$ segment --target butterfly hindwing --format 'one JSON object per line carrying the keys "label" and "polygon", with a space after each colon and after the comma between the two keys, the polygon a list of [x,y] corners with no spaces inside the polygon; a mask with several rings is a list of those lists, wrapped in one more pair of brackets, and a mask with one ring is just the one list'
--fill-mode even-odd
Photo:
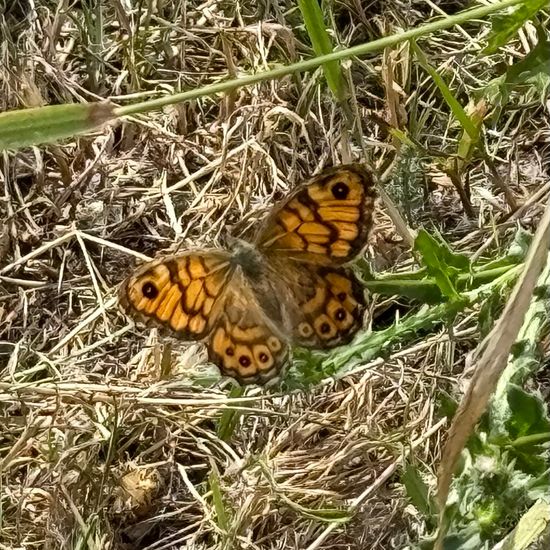
{"label": "butterfly hindwing", "polygon": [[147,263],[142,266],[121,285],[120,292],[120,301],[124,308],[145,321],[153,321],[170,329],[184,339],[198,340],[202,338],[210,331],[213,319],[220,307],[220,298],[230,279],[231,269],[229,261],[230,255],[222,250],[192,252]]}
{"label": "butterfly hindwing", "polygon": [[319,266],[287,260],[284,269],[277,270],[286,289],[286,306],[290,313],[292,342],[305,347],[329,348],[346,343],[351,339],[361,326],[365,309],[365,299],[363,289],[350,268]]}
{"label": "butterfly hindwing", "polygon": [[250,289],[240,285],[237,277],[225,295],[222,311],[216,319],[208,340],[209,358],[219,366],[223,374],[230,376],[245,384],[253,383],[262,384],[278,375],[287,362],[289,350],[285,335],[269,318],[263,308],[259,305]]}
{"label": "butterfly hindwing", "polygon": [[326,265],[340,265],[351,260],[364,248],[372,222],[375,194],[373,177],[365,168],[357,164],[351,164],[330,169],[313,178],[308,182],[299,186],[268,218],[257,238],[258,247],[268,253],[274,253],[308,262]]}

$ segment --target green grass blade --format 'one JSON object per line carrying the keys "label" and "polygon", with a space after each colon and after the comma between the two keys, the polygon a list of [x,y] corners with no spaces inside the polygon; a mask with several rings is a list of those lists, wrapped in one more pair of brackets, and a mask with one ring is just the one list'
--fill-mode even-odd
{"label": "green grass blade", "polygon": [[434,68],[430,66],[423,52],[413,40],[411,42],[412,48],[422,68],[429,74],[440,91],[444,99],[449,106],[454,116],[459,122],[464,130],[470,137],[472,141],[477,142],[479,134],[478,128],[473,122],[459,102],[454,96],[444,80]]}
{"label": "green grass blade", "polygon": [[19,148],[44,143],[50,143],[98,128],[104,123],[114,117],[113,108],[109,103],[85,103],[82,104],[56,105],[11,111],[0,113],[0,150]]}
{"label": "green grass blade", "polygon": [[[319,56],[330,54],[333,50],[333,45],[325,24],[321,8],[317,0],[298,0],[298,4],[302,14],[306,28],[316,55]],[[329,87],[334,96],[340,101],[344,100],[346,91],[344,78],[338,61],[330,61],[323,64],[323,70]]]}
{"label": "green grass blade", "polygon": [[[234,408],[227,408],[222,414],[218,423],[217,430],[217,434],[220,439],[227,442],[231,437],[240,418],[243,413],[244,412]],[[231,389],[229,396],[231,398],[236,398],[241,397],[244,393],[244,388],[241,386],[236,386]]]}
{"label": "green grass blade", "polygon": [[212,499],[219,527],[224,531],[227,532],[229,525],[229,518],[225,506],[222,494],[218,470],[213,460],[210,461],[211,469],[208,478],[210,487],[212,494]]}

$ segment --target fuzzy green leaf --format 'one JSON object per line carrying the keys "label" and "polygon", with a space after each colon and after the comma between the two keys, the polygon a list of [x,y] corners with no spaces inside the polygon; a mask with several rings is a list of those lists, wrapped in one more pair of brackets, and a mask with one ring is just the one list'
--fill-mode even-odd
{"label": "fuzzy green leaf", "polygon": [[509,386],[507,393],[507,400],[512,415],[507,423],[507,425],[511,439],[540,433],[550,432],[550,423],[542,400],[533,395],[528,393],[518,386],[513,384]]}

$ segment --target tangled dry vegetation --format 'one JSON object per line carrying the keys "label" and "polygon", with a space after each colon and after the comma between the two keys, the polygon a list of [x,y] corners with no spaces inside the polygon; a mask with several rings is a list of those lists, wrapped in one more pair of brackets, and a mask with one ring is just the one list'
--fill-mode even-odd
{"label": "tangled dry vegetation", "polygon": [[[172,341],[169,354],[157,332],[138,330],[117,310],[115,289],[139,259],[189,246],[222,244],[226,233],[246,236],[269,207],[304,177],[341,160],[348,129],[319,72],[291,76],[132,118],[89,137],[5,155],[1,158],[0,235],[0,368],[1,548],[120,548],[401,549],[424,533],[424,523],[404,495],[398,472],[406,454],[435,474],[446,423],[435,407],[437,392],[458,393],[467,355],[480,340],[476,311],[468,311],[428,333],[411,335],[386,356],[355,367],[353,374],[286,394],[251,387],[238,397],[229,381],[215,380],[201,347]],[[1,109],[107,98],[123,104],[261,70],[312,55],[294,2],[111,2],[97,3],[37,0],[31,10],[25,1],[9,3],[0,19]],[[435,225],[458,251],[489,255],[506,249],[518,225],[533,230],[550,187],[548,110],[536,99],[511,106],[486,138],[495,160],[492,174],[479,162],[468,171],[473,209],[469,217],[455,189],[429,152],[422,158],[403,154],[397,163],[388,124],[416,124],[415,137],[427,151],[455,151],[458,131],[433,83],[412,60],[404,44],[395,50],[352,61],[347,72],[353,93],[350,105],[365,141],[349,138],[353,158],[367,158],[380,172],[389,168],[399,174],[387,188],[412,226]],[[480,59],[476,54],[488,27],[477,24],[438,33],[420,44],[461,97],[495,77],[506,56],[523,56],[533,38],[526,30],[506,53]],[[334,5],[334,26],[343,45],[354,45],[419,24],[436,13],[429,2],[393,0],[379,3],[342,2]],[[411,265],[412,255],[380,202],[367,256],[375,271],[396,271]],[[372,296],[372,329],[394,321],[400,300]],[[461,1],[440,3],[448,13],[461,8]]]}

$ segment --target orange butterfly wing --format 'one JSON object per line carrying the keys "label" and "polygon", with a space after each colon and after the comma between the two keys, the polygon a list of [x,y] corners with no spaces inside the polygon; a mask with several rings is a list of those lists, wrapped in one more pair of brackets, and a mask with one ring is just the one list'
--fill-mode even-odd
{"label": "orange butterfly wing", "polygon": [[268,219],[256,240],[259,248],[269,254],[280,254],[302,261],[325,265],[340,265],[353,259],[364,248],[372,223],[372,215],[374,207],[375,193],[373,177],[365,168],[358,164],[330,168],[299,187]]}
{"label": "orange butterfly wing", "polygon": [[122,283],[119,293],[120,302],[124,309],[145,322],[152,321],[169,328],[182,338],[197,340],[202,338],[211,331],[212,320],[222,303],[220,299],[229,281],[231,273],[230,255],[223,251],[213,250],[192,252],[147,263],[142,266]]}
{"label": "orange butterfly wing", "polygon": [[281,305],[277,300],[269,299],[275,293],[265,290],[257,295],[252,289],[242,273],[236,274],[230,262],[231,257],[227,252],[216,251],[192,252],[151,262],[143,265],[131,276],[124,281],[120,288],[120,302],[124,309],[143,321],[156,323],[168,328],[183,339],[198,340],[206,337],[210,358],[221,370],[223,374],[233,377],[243,383],[264,383],[278,374],[287,361],[289,352],[288,339],[278,327],[281,323]]}
{"label": "orange butterfly wing", "polygon": [[258,244],[283,287],[280,293],[287,296],[286,302],[292,321],[291,334],[293,342],[306,347],[329,348],[348,342],[361,327],[366,304],[362,288],[352,270],[340,266],[354,259],[366,245],[371,226],[376,195],[373,176],[361,165],[353,164],[331,168],[323,172],[298,188],[268,219],[257,239]]}

